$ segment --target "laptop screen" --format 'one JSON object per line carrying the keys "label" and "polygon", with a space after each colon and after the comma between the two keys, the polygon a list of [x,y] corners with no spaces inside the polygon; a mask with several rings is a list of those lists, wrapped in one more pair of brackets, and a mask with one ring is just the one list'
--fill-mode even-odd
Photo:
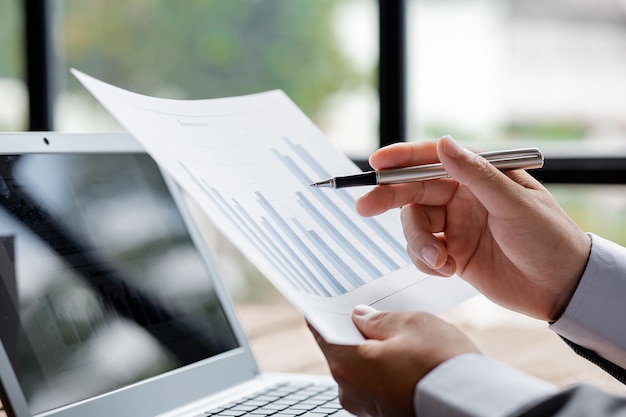
{"label": "laptop screen", "polygon": [[19,380],[32,413],[39,413],[129,385],[236,348],[238,342],[213,288],[210,273],[193,243],[176,204],[154,162],[145,154],[86,154],[36,154],[0,156],[0,337]]}

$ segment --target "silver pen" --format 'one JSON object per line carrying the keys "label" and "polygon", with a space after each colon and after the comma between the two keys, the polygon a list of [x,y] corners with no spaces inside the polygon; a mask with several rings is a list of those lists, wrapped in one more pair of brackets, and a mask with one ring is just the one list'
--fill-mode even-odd
{"label": "silver pen", "polygon": [[[310,185],[314,187],[320,187],[341,188],[359,186],[395,184],[424,181],[450,177],[440,163],[424,165],[394,169],[369,171],[354,175],[333,177]],[[519,149],[484,152],[478,154],[496,167],[501,170],[526,169],[535,169],[543,167],[544,159],[540,150],[536,148]]]}

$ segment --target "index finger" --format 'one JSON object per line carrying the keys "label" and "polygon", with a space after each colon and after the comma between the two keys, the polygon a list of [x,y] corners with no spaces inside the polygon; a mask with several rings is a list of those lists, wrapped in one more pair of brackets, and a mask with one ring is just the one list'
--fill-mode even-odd
{"label": "index finger", "polygon": [[383,147],[374,152],[369,158],[369,162],[372,167],[377,170],[421,165],[440,162],[437,152],[437,141],[424,141],[411,143],[405,142],[397,143]]}

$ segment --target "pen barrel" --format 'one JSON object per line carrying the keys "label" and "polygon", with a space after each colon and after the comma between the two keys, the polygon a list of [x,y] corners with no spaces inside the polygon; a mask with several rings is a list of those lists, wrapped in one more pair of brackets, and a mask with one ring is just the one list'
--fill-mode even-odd
{"label": "pen barrel", "polygon": [[395,184],[431,180],[445,178],[449,178],[448,174],[440,163],[410,167],[377,171],[378,177],[378,184]]}
{"label": "pen barrel", "polygon": [[[536,148],[523,148],[514,150],[485,152],[478,154],[496,167],[501,170],[524,169],[535,169],[543,167],[544,159],[540,150]],[[378,184],[395,184],[447,178],[450,176],[445,170],[441,163],[394,169],[377,171],[378,179]]]}

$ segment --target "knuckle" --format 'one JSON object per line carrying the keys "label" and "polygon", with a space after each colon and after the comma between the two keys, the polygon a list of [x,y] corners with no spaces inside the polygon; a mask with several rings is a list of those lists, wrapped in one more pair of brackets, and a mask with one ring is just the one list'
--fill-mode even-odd
{"label": "knuckle", "polygon": [[468,180],[467,186],[471,187],[475,180],[482,179],[488,179],[496,175],[494,171],[496,168],[491,164],[483,157],[477,154],[476,154],[471,162],[475,175],[472,175]]}
{"label": "knuckle", "polygon": [[[366,364],[370,364],[379,360],[380,356],[379,350],[375,348],[375,346],[371,343],[366,343],[361,345],[359,351],[359,356]],[[377,318],[376,318],[372,320],[377,320]]]}
{"label": "knuckle", "polygon": [[477,171],[478,171],[482,174],[489,174],[491,171],[491,164],[483,157],[477,154],[476,154],[473,160],[473,163]]}

